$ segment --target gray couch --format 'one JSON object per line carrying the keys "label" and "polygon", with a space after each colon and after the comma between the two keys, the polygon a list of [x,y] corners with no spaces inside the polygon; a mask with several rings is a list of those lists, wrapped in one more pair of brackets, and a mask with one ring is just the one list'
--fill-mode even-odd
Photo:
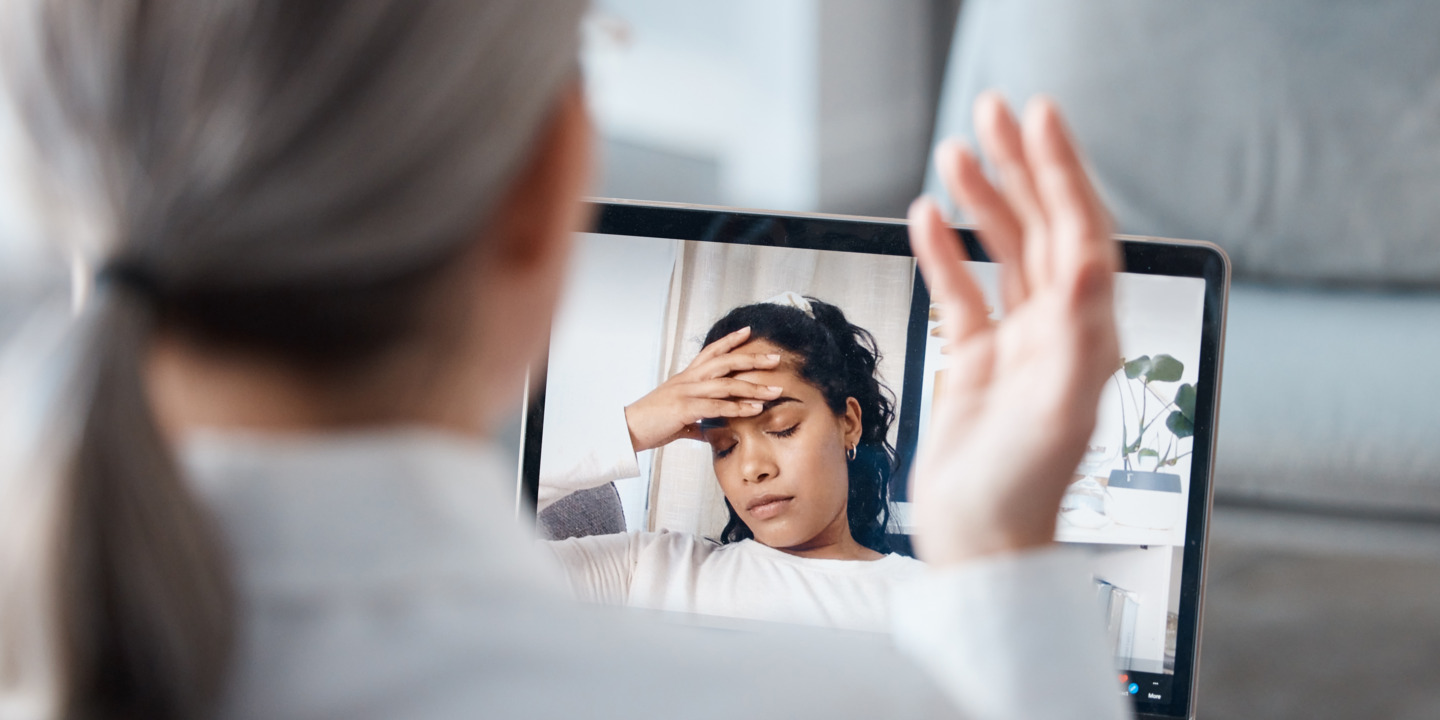
{"label": "gray couch", "polygon": [[1440,23],[1440,4],[1421,1],[1350,3],[1298,0],[1179,2],[1156,0],[968,0],[963,7],[944,87],[936,135],[972,135],[969,108],[976,93],[993,86],[1018,103],[1040,91],[1059,99],[1123,232],[1216,241],[1230,252],[1235,271],[1222,390],[1216,481],[1217,502],[1440,523],[1440,291]]}

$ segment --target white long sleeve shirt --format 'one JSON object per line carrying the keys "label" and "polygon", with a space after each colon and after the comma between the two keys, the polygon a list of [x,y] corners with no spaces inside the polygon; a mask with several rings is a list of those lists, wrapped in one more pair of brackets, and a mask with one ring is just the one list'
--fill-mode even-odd
{"label": "white long sleeve shirt", "polygon": [[604,604],[871,631],[888,631],[890,593],[895,586],[925,574],[924,564],[895,553],[873,561],[799,558],[751,540],[722,545],[684,533],[662,531],[622,533],[569,539],[547,543],[565,569],[577,599]]}
{"label": "white long sleeve shirt", "polygon": [[[722,545],[686,533],[662,531],[621,533],[574,538],[546,543],[560,561],[576,597],[588,602],[869,631],[888,631],[890,594],[895,586],[924,574],[924,564],[894,553],[873,561],[815,559],[797,557],[750,540]],[[623,412],[615,412],[611,422],[590,427],[588,448],[567,448],[572,457],[567,462],[544,463],[537,493],[541,508],[571,493],[640,474]]]}
{"label": "white long sleeve shirt", "polygon": [[198,435],[186,443],[182,458],[198,494],[220,522],[234,563],[242,610],[238,654],[222,715],[226,718],[703,718],[761,720],[768,718],[1123,718],[1128,714],[1112,673],[1083,566],[1062,550],[1034,552],[943,571],[928,571],[893,597],[894,636],[778,625],[762,633],[687,626],[632,609],[578,605],[569,598],[548,557],[516,523],[506,467],[489,446],[430,431],[396,430],[308,436]]}

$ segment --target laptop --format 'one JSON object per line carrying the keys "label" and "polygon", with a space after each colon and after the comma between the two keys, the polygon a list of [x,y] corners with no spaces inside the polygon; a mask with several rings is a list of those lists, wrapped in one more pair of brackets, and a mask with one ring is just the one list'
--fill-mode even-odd
{"label": "laptop", "polygon": [[[634,454],[625,409],[695,362],[706,339],[736,307],[780,305],[815,316],[815,307],[838,307],[849,323],[867,333],[878,358],[873,375],[888,397],[893,418],[883,430],[891,472],[884,478],[883,536],[871,541],[901,573],[912,555],[908,470],[925,438],[932,400],[946,378],[945,342],[910,250],[904,221],[596,199],[594,232],[580,233],[566,296],[554,325],[543,377],[531,378],[522,447],[520,489],[542,532],[552,540],[666,531],[703,549],[754,536],[734,532],[737,515],[716,473],[727,447],[707,435],[702,417],[689,435]],[[1204,242],[1121,236],[1125,267],[1115,282],[1121,355],[1101,399],[1095,432],[1062,502],[1056,540],[1083,548],[1092,572],[1097,612],[1106,626],[1120,686],[1142,718],[1193,717],[1229,267],[1223,251]],[[786,598],[776,598],[776,615],[719,603],[694,602],[683,610],[864,629],[865,608],[822,608],[808,617]],[[956,227],[993,317],[1002,316],[997,273],[970,227]],[[596,600],[625,603],[623,594]]]}

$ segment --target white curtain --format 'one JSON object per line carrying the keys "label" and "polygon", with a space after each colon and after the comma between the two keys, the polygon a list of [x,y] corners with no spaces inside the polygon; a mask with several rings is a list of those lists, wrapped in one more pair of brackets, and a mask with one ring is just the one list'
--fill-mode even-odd
{"label": "white curtain", "polygon": [[[679,251],[667,301],[666,324],[660,365],[662,381],[684,369],[699,352],[704,336],[714,322],[735,307],[768,299],[788,290],[838,305],[851,322],[872,332],[883,356],[879,368],[881,378],[899,400],[915,265],[913,258],[704,242],[684,242]],[[727,518],[724,499],[712,469],[710,447],[695,441],[680,441],[655,451],[652,463],[648,525],[652,530],[669,529],[713,538],[719,535]],[[891,428],[892,443],[896,428]]]}

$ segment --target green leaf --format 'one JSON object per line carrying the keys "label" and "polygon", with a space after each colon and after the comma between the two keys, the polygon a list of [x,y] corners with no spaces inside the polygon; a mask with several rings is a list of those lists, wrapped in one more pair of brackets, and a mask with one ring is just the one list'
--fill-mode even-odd
{"label": "green leaf", "polygon": [[1175,382],[1180,380],[1184,371],[1184,364],[1168,354],[1162,354],[1154,357],[1149,371],[1143,379],[1144,382]]}
{"label": "green leaf", "polygon": [[1180,410],[1185,417],[1193,423],[1195,416],[1196,390],[1193,384],[1186,383],[1181,385],[1177,390],[1174,399],[1174,403]]}
{"label": "green leaf", "polygon": [[1158,451],[1148,448],[1139,450],[1138,457],[1145,458],[1147,457],[1152,458],[1158,458],[1159,456]]}
{"label": "green leaf", "polygon": [[1166,426],[1174,433],[1177,438],[1184,438],[1193,436],[1194,432],[1194,423],[1180,411],[1172,411],[1166,419]]}
{"label": "green leaf", "polygon": [[1141,357],[1125,362],[1123,366],[1126,377],[1130,379],[1135,379],[1150,371],[1151,367],[1151,360],[1149,356],[1141,356]]}

